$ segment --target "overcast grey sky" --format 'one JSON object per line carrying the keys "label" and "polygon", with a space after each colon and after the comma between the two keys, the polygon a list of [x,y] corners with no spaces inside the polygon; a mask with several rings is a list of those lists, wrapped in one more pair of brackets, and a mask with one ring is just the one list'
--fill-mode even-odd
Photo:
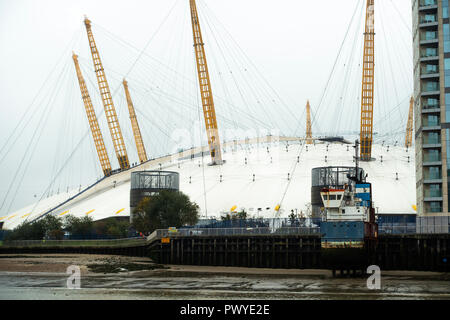
{"label": "overcast grey sky", "polygon": [[[91,64],[83,21],[84,14],[92,20],[94,33],[112,90],[119,91],[121,78],[128,74],[139,113],[142,108],[141,125],[147,127],[144,110],[147,99],[145,85],[156,87],[171,95],[171,99],[193,99],[191,89],[194,76],[191,33],[187,0],[0,0],[0,149],[4,145],[37,94],[52,95],[51,84],[61,84],[51,112],[43,105],[32,108],[37,113],[13,144],[0,152],[0,207],[0,216],[29,203],[40,196],[59,166],[88,128],[71,59],[72,49],[79,54],[84,70],[87,74]],[[317,117],[313,130],[346,131],[346,127],[336,127],[336,113],[343,113],[337,103],[352,104],[342,122],[350,130],[357,129],[359,106],[355,98],[360,92],[358,67],[361,42],[348,41],[343,50],[345,57],[340,61],[328,95],[320,111],[316,110],[351,18],[361,0],[323,0],[317,1],[295,0],[198,0],[199,9],[212,76],[214,93],[218,95],[218,113],[231,123],[252,115],[263,121],[280,116],[271,126],[283,126],[284,117],[289,128],[296,126],[285,107],[265,106],[268,110],[258,111],[258,96],[276,102],[277,94],[263,92],[255,93],[255,106],[249,105],[236,120],[224,102],[240,104],[237,92],[224,88],[235,80],[222,75],[229,68],[252,68],[249,64],[230,59],[240,48],[257,68],[249,77],[250,81],[260,72],[298,120],[304,121],[304,107],[308,98]],[[377,0],[375,26],[382,70],[377,76],[385,92],[379,94],[381,106],[376,111],[381,130],[396,130],[399,121],[405,121],[408,104],[405,99],[412,89],[411,6],[411,0]],[[69,170],[71,175],[58,183],[60,188],[93,182],[100,175],[95,152],[89,135],[83,151]],[[177,109],[188,118],[173,116],[170,102],[159,102],[161,110],[147,114],[163,127],[167,123],[192,129],[196,114]],[[164,129],[144,128],[144,140],[151,155],[156,156],[168,152],[164,147],[170,139],[164,136]],[[133,145],[123,97],[118,96],[115,101],[133,162],[138,160]],[[160,60],[163,66],[153,65],[148,57],[145,73],[138,56],[147,44],[146,54]],[[96,109],[101,111],[101,102],[95,96],[95,75],[86,74]],[[121,38],[139,50],[132,51],[114,41]],[[250,100],[250,83],[242,83],[243,95]],[[349,32],[361,41],[362,35],[355,26]],[[40,88],[54,67],[54,76],[46,86]],[[346,89],[355,93],[343,99],[342,91]],[[104,140],[110,140],[107,128],[103,123]],[[107,141],[110,158],[114,158],[112,144]],[[355,20],[362,21],[363,16],[358,8]],[[46,112],[52,113],[47,121],[40,116]],[[346,72],[349,63],[353,63],[356,68]],[[47,128],[42,131],[36,130],[43,122]],[[150,99],[165,99],[162,93]],[[37,134],[40,140],[29,144]],[[165,68],[177,69],[173,75]],[[15,189],[24,192],[15,197]],[[349,84],[340,79],[347,75]],[[141,87],[137,88],[137,80],[142,80]],[[33,157],[23,158],[31,152]]]}

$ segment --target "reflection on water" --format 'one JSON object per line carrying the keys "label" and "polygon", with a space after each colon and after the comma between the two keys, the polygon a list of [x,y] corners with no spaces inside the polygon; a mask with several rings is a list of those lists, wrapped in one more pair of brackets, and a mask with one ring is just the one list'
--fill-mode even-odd
{"label": "reflection on water", "polygon": [[383,277],[381,290],[367,290],[365,278],[349,278],[297,277],[249,276],[197,276],[146,276],[138,273],[105,275],[95,275],[83,276],[81,280],[81,289],[75,290],[66,289],[67,274],[57,273],[20,273],[0,272],[0,299],[177,299],[317,299],[450,299],[450,282],[437,279],[424,279],[408,277]]}

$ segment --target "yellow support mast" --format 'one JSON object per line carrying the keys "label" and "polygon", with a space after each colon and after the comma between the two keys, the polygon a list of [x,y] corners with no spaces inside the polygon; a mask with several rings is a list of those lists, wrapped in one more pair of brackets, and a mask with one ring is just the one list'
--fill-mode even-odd
{"label": "yellow support mast", "polygon": [[204,47],[195,0],[190,0],[191,20],[192,24],[194,44],[200,90],[204,116],[207,134],[210,153],[213,165],[218,165],[223,164],[220,142],[216,116],[210,80]]}
{"label": "yellow support mast", "polygon": [[129,161],[124,141],[119,124],[116,112],[110,91],[97,47],[93,35],[91,27],[91,22],[89,19],[85,18],[84,22],[86,27],[87,34],[90,46],[93,62],[99,88],[109,128],[113,142],[116,154],[120,167],[122,170],[130,168]]}
{"label": "yellow support mast", "polygon": [[82,98],[85,108],[91,131],[102,169],[105,176],[109,176],[111,173],[111,166],[102,135],[97,119],[90,96],[84,79],[79,66],[78,57],[74,52],[73,54],[73,59],[75,66],[79,84],[81,92]]}
{"label": "yellow support mast", "polygon": [[405,142],[405,146],[406,148],[410,148],[412,146],[412,142],[413,124],[413,113],[414,99],[412,96],[410,100],[410,105],[408,118],[406,132]]}
{"label": "yellow support mast", "polygon": [[367,0],[365,25],[364,42],[363,70],[362,83],[361,108],[361,124],[360,133],[361,149],[360,156],[362,161],[370,161],[371,157],[373,137],[373,116],[374,94],[374,40],[375,36],[374,27],[374,0]]}
{"label": "yellow support mast", "polygon": [[311,121],[310,108],[310,104],[308,99],[306,107],[306,144],[311,144],[313,143],[312,138],[312,130]]}
{"label": "yellow support mast", "polygon": [[141,133],[139,125],[137,119],[134,107],[131,99],[131,95],[130,95],[127,81],[123,78],[123,84],[126,96],[129,112],[131,122],[134,136],[137,150],[140,161],[140,163],[144,163],[148,160],[146,152]]}

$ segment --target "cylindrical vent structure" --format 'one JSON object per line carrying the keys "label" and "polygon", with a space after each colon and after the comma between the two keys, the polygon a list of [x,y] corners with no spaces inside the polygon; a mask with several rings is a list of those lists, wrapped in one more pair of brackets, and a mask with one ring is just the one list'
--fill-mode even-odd
{"label": "cylindrical vent structure", "polygon": [[170,171],[137,171],[131,173],[130,205],[130,220],[132,220],[133,214],[134,209],[143,198],[151,196],[163,190],[179,191],[179,173]]}

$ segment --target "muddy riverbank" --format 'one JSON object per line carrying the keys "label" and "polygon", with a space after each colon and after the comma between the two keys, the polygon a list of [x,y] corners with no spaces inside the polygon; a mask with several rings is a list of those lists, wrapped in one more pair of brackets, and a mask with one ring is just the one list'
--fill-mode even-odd
{"label": "muddy riverbank", "polygon": [[[226,267],[158,265],[147,258],[98,255],[76,255],[72,254],[62,255],[30,255],[0,255],[0,299],[184,299],[450,299],[450,275],[445,273],[396,271],[382,272],[381,289],[373,291],[367,288],[367,277],[349,278],[333,278],[330,270],[271,269]],[[67,288],[67,267],[73,265],[79,266],[81,274],[81,289],[73,290]]]}

